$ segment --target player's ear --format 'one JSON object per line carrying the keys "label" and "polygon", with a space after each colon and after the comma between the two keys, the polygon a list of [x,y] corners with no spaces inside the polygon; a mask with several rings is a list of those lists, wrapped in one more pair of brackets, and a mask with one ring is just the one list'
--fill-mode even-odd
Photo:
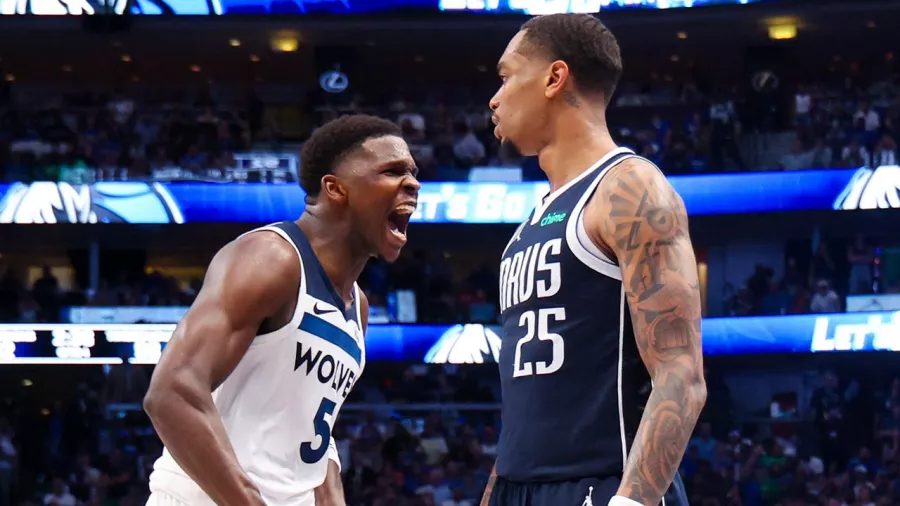
{"label": "player's ear", "polygon": [[321,193],[332,200],[341,201],[346,200],[347,196],[347,190],[345,186],[334,174],[327,174],[321,178]]}
{"label": "player's ear", "polygon": [[550,98],[562,94],[570,76],[568,65],[563,60],[556,60],[550,65],[545,88],[545,97]]}

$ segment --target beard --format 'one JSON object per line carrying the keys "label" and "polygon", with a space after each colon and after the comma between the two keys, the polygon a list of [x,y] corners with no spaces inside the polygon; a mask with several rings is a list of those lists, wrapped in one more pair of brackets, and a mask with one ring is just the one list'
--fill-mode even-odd
{"label": "beard", "polygon": [[502,138],[500,145],[500,154],[501,158],[506,159],[514,160],[522,158],[521,150],[508,138]]}

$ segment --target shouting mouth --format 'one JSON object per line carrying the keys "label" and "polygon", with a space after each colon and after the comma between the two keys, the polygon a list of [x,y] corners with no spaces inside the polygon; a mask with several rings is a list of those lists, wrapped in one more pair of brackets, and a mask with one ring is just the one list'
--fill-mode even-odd
{"label": "shouting mouth", "polygon": [[388,227],[391,234],[400,244],[405,244],[407,240],[406,234],[411,217],[416,208],[415,203],[403,203],[395,208],[388,216]]}

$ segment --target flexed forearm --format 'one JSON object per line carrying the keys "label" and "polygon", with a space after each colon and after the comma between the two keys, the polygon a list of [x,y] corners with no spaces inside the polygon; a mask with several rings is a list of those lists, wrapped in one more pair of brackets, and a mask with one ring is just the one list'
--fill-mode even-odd
{"label": "flexed forearm", "polygon": [[629,498],[645,506],[655,506],[659,504],[677,472],[689,440],[705,401],[706,390],[701,378],[694,374],[689,369],[672,366],[665,373],[657,375],[634,441],[630,450],[621,485],[617,495]]}

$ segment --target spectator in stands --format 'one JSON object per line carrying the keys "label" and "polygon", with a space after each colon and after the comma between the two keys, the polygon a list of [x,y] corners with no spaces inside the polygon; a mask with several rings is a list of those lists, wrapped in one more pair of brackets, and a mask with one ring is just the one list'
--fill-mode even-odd
{"label": "spectator in stands", "polygon": [[871,163],[871,168],[888,165],[897,165],[897,147],[893,137],[885,132],[881,137],[872,154]]}
{"label": "spectator in stands", "polygon": [[14,480],[18,470],[18,451],[14,443],[14,434],[8,419],[4,418],[0,418],[0,505],[7,506],[10,504]]}
{"label": "spectator in stands", "polygon": [[791,304],[791,296],[785,287],[783,282],[780,282],[774,279],[770,279],[769,289],[763,298],[762,303],[762,314],[767,315],[779,315],[788,314]]}
{"label": "spectator in stands", "polygon": [[136,403],[141,403],[149,385],[148,371],[129,363],[129,356],[122,356],[122,364],[111,367],[105,386],[103,397],[104,404]]}
{"label": "spectator in stands", "polygon": [[858,110],[854,113],[853,118],[854,122],[863,121],[864,132],[876,132],[881,125],[880,116],[876,111],[872,109],[869,102],[864,100],[860,102]]}
{"label": "spectator in stands", "polygon": [[44,496],[43,502],[44,506],[76,506],[77,502],[76,498],[70,493],[65,481],[59,477],[55,477],[52,482],[51,491]]}
{"label": "spectator in stands", "polygon": [[840,311],[840,299],[827,280],[822,279],[817,282],[815,291],[811,297],[810,304],[810,312],[815,313],[835,313]]}
{"label": "spectator in stands", "polygon": [[794,146],[791,152],[783,156],[779,164],[782,170],[803,170],[811,168],[814,164],[815,152],[806,149],[802,140],[798,134],[794,142]]}
{"label": "spectator in stands", "polygon": [[445,476],[443,470],[439,468],[434,468],[428,474],[427,482],[416,490],[416,495],[420,497],[426,496],[431,496],[432,503],[436,505],[442,505],[453,499],[453,494],[449,487],[445,484]]}
{"label": "spectator in stands", "polygon": [[812,105],[812,99],[808,89],[805,85],[799,85],[794,98],[794,124],[798,127],[806,127],[810,125],[811,121],[810,113]]}
{"label": "spectator in stands", "polygon": [[716,457],[718,445],[718,441],[713,437],[711,424],[706,422],[699,425],[698,430],[698,434],[689,440],[688,448],[697,448],[697,458],[712,463],[716,462]]}
{"label": "spectator in stands", "polygon": [[448,500],[443,503],[442,506],[473,506],[473,502],[471,500],[463,498],[463,493],[461,489],[454,489],[452,492],[452,497]]}
{"label": "spectator in stands", "polygon": [[133,463],[127,461],[120,448],[112,448],[107,456],[103,470],[106,477],[106,497],[115,500],[120,500],[129,494],[132,479],[134,478]]}
{"label": "spectator in stands", "polygon": [[42,276],[35,281],[32,288],[32,292],[37,303],[41,308],[40,320],[44,321],[57,321],[59,308],[58,303],[60,292],[59,280],[54,276],[50,267],[45,265],[42,269]]}
{"label": "spectator in stands", "polygon": [[831,147],[828,146],[822,138],[816,138],[812,151],[813,157],[810,168],[819,168],[817,169],[831,168],[833,163],[833,155]]}
{"label": "spectator in stands", "polygon": [[102,485],[102,473],[92,465],[90,452],[81,452],[76,459],[75,468],[69,479],[71,492],[80,503],[87,503],[98,495],[99,489]]}
{"label": "spectator in stands", "polygon": [[811,401],[811,408],[813,412],[814,421],[819,438],[819,447],[827,470],[844,464],[846,456],[844,427],[845,409],[845,401],[843,393],[839,390],[838,377],[833,371],[826,371],[822,376],[821,386],[814,391]]}
{"label": "spectator in stands", "polygon": [[841,166],[848,168],[857,168],[865,166],[869,166],[870,158],[869,151],[862,145],[857,137],[853,137],[848,145],[844,147],[841,152]]}
{"label": "spectator in stands", "polygon": [[813,286],[820,280],[825,280],[831,282],[836,278],[836,265],[831,256],[828,246],[824,241],[820,241],[810,264],[810,269],[808,281],[808,285]]}
{"label": "spectator in stands", "polygon": [[849,280],[848,286],[850,293],[857,294],[871,293],[873,284],[872,268],[874,260],[874,252],[872,247],[866,244],[863,234],[858,234],[854,243],[847,248],[847,259],[850,265]]}
{"label": "spectator in stands", "polygon": [[736,141],[736,136],[739,128],[735,110],[732,101],[721,98],[712,102],[710,106],[711,138],[710,142],[711,156],[711,165],[716,170],[724,170],[726,157],[732,159],[739,170],[745,171],[746,167],[738,149]]}
{"label": "spectator in stands", "polygon": [[496,304],[488,300],[485,290],[479,289],[475,291],[469,307],[469,320],[474,323],[495,323],[498,318],[498,313]]}
{"label": "spectator in stands", "polygon": [[463,167],[469,168],[483,161],[486,155],[485,147],[475,135],[470,126],[462,120],[454,124],[455,138],[453,145],[453,152],[456,159],[461,163]]}
{"label": "spectator in stands", "polygon": [[[41,307],[34,298],[31,293],[25,293],[22,297],[19,305],[18,312],[19,313],[18,322],[23,323],[35,323],[39,321]],[[53,320],[44,320],[48,322]]]}

